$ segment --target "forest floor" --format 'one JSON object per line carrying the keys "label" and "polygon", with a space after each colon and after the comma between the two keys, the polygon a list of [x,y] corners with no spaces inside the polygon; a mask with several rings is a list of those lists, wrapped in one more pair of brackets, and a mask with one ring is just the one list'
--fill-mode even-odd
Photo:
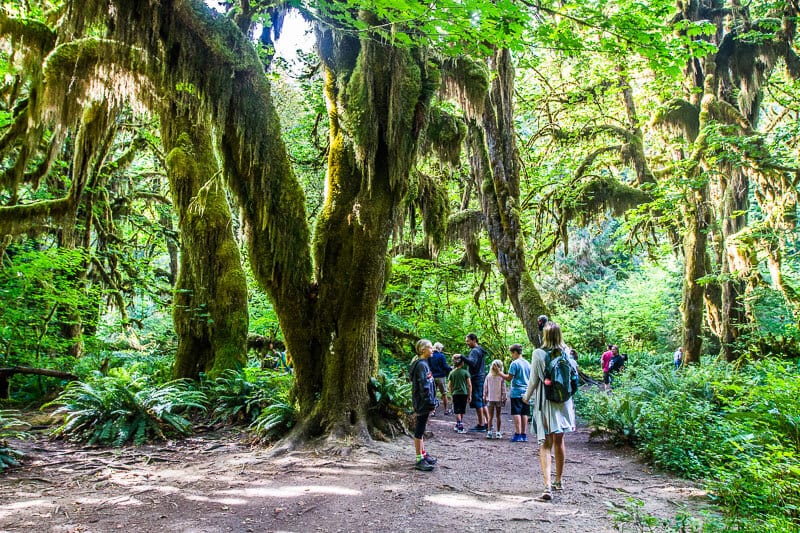
{"label": "forest floor", "polygon": [[[545,531],[563,528],[568,531],[671,531],[671,527],[648,528],[635,522],[657,518],[671,522],[683,511],[699,518],[702,510],[712,510],[706,494],[693,484],[652,470],[631,449],[614,447],[610,442],[590,440],[586,427],[568,435],[563,492],[555,492],[553,502],[537,501],[542,485],[536,442],[509,443],[513,427],[507,406],[502,417],[504,439],[487,440],[484,433],[455,434],[452,430],[454,417],[439,413],[428,422],[427,450],[440,460],[433,473],[414,470],[412,438],[403,436],[390,443],[378,442],[368,447],[343,445],[333,450],[310,449],[274,456],[269,448],[248,446],[246,435],[232,429],[205,432],[190,438],[152,445],[115,449],[88,447],[40,438],[13,444],[27,453],[22,466],[0,475],[0,531],[100,532],[117,531],[221,532],[306,531],[339,532],[398,531]],[[627,522],[615,522],[610,506],[630,515]],[[465,419],[467,428],[475,424],[474,410]]]}

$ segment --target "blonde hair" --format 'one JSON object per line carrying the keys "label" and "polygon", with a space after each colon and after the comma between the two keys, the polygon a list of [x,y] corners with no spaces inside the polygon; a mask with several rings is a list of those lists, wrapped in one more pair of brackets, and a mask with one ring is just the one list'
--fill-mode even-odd
{"label": "blonde hair", "polygon": [[503,363],[500,359],[496,359],[492,361],[490,369],[490,374],[494,376],[499,375],[499,373],[503,371]]}
{"label": "blonde hair", "polygon": [[426,339],[421,339],[419,340],[418,340],[415,347],[416,351],[417,354],[420,355],[425,347],[433,347],[431,341],[430,341]]}
{"label": "blonde hair", "polygon": [[543,342],[541,348],[544,349],[550,349],[559,348],[565,353],[567,353],[567,347],[563,340],[561,329],[558,324],[552,321],[548,321],[543,328]]}
{"label": "blonde hair", "polygon": [[441,342],[437,342],[433,345],[433,349],[436,351],[442,351],[444,347],[442,343]]}

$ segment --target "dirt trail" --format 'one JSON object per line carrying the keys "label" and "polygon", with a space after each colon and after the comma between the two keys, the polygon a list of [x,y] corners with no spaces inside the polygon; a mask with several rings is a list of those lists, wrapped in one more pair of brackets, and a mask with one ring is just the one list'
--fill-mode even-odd
{"label": "dirt trail", "polygon": [[[695,512],[704,507],[705,495],[690,483],[650,471],[632,452],[603,443],[589,442],[586,428],[567,436],[568,454],[564,477],[565,490],[549,502],[536,501],[541,489],[537,443],[510,443],[506,432],[503,440],[487,440],[484,434],[455,434],[452,430],[453,418],[439,415],[429,422],[428,452],[440,459],[435,471],[426,473],[413,470],[413,442],[407,437],[369,447],[344,447],[333,453],[311,450],[271,458],[267,449],[251,449],[234,430],[210,433],[179,441],[119,450],[87,448],[43,439],[20,444],[28,453],[24,466],[0,476],[0,531],[103,532],[111,531],[228,532],[297,531],[345,532],[390,531],[546,531],[562,527],[569,531],[617,531],[605,502],[624,506],[628,497],[645,501],[643,513],[670,519],[686,504]],[[507,407],[503,416],[504,430],[513,429]],[[473,414],[466,419],[468,427],[474,424]]]}

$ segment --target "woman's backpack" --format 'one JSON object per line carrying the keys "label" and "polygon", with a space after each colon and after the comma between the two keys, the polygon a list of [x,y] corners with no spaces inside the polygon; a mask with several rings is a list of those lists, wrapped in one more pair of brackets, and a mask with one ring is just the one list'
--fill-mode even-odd
{"label": "woman's backpack", "polygon": [[574,395],[578,388],[579,384],[578,372],[569,360],[569,356],[563,352],[558,347],[551,350],[545,350],[546,355],[545,364],[545,378],[544,382],[545,396],[550,402],[561,403],[565,402]]}

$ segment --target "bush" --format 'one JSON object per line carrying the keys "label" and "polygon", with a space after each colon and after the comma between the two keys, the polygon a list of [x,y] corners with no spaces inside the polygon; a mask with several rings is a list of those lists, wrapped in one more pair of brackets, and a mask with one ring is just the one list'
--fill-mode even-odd
{"label": "bush", "polygon": [[53,435],[87,443],[120,446],[128,442],[138,445],[154,439],[164,439],[171,431],[185,436],[191,433],[191,422],[183,415],[192,408],[204,410],[205,395],[193,388],[189,380],[176,380],[160,386],[148,385],[145,379],[138,378],[120,371],[107,376],[96,375],[93,381],[71,383],[56,400],[44,406],[61,405],[54,414],[65,414],[64,423],[53,431]]}
{"label": "bush", "polygon": [[659,467],[693,478],[704,480],[713,497],[725,510],[727,526],[742,530],[792,531],[800,527],[800,382],[797,364],[775,359],[766,359],[738,369],[726,362],[687,367],[678,372],[671,371],[668,364],[651,362],[649,366],[639,365],[616,384],[612,394],[587,394],[579,405],[581,414],[596,431],[612,434],[617,440],[634,444]]}

